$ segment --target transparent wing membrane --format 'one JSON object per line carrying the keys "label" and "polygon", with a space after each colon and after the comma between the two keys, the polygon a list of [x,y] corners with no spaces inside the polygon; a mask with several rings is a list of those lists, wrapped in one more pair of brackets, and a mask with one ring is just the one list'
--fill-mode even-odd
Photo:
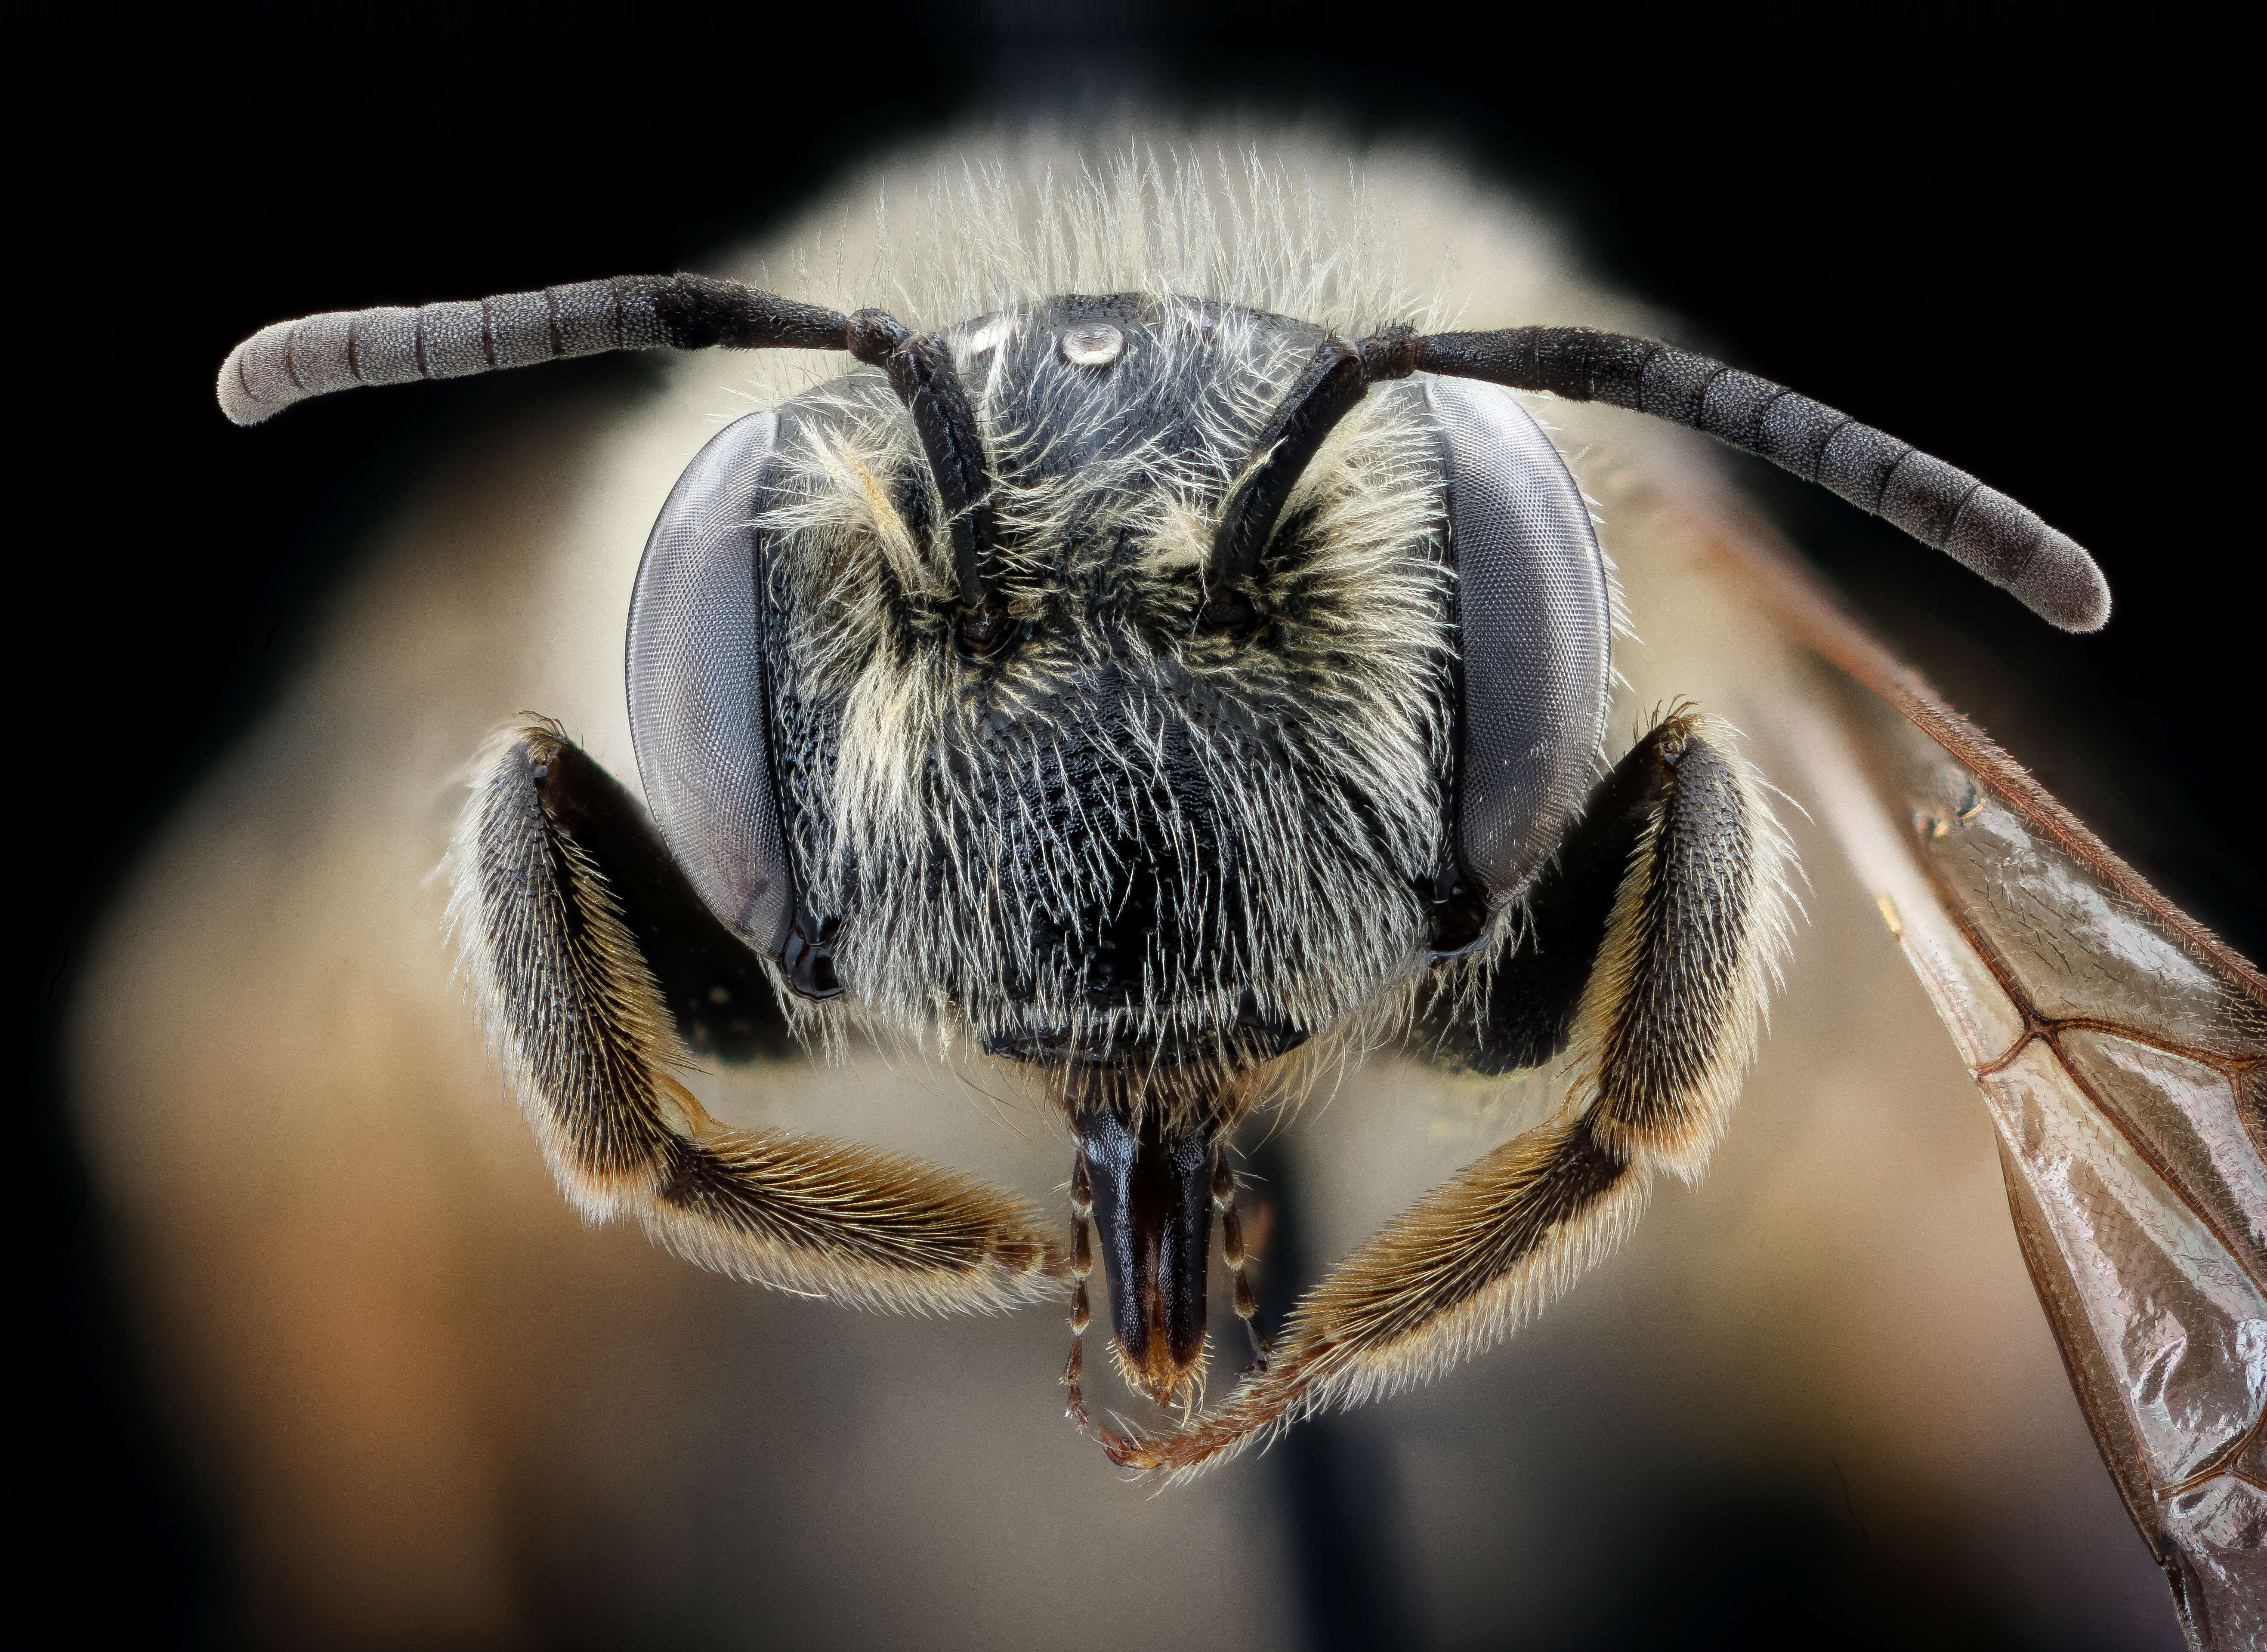
{"label": "transparent wing membrane", "polygon": [[2267,981],[2117,859],[2016,764],[1852,625],[1786,559],[1752,542],[1730,548],[1785,624],[1816,653],[1820,693],[1791,697],[1772,713],[1803,782],[1880,907],[1973,1074],[1996,1130],[2017,1235],[2085,1414],[2138,1528],[2168,1575],[2186,1634],[2198,1648],[2267,1645]]}

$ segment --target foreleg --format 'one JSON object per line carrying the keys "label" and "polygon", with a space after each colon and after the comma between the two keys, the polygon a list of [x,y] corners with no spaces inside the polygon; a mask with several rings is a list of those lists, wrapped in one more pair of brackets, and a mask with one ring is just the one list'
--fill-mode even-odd
{"label": "foreleg", "polygon": [[860,1144],[783,1131],[730,1129],[711,1117],[673,1074],[689,1064],[686,1039],[743,1056],[785,1049],[785,1027],[760,962],[708,912],[631,796],[551,725],[507,729],[485,752],[451,857],[452,917],[488,1033],[555,1178],[574,1204],[595,1222],[632,1214],[657,1242],[698,1263],[768,1286],[866,1306],[918,1310],[991,1310],[1058,1292],[1066,1265],[1023,1202],[951,1171]]}
{"label": "foreleg", "polygon": [[[1552,887],[1538,891],[1543,939],[1559,948],[1560,962],[1528,968],[1533,1013],[1494,999],[1471,1053],[1511,1063],[1569,1044],[1576,1079],[1562,1114],[1471,1165],[1345,1260],[1290,1314],[1268,1371],[1248,1377],[1222,1403],[1174,1435],[1124,1442],[1111,1454],[1132,1466],[1188,1476],[1302,1418],[1427,1381],[1510,1334],[1614,1248],[1639,1218],[1657,1171],[1696,1180],[1720,1136],[1754,1046],[1762,1004],[1780,946],[1783,847],[1751,774],[1714,720],[1681,710],[1648,735],[1602,784]],[[1596,852],[1620,854],[1610,903],[1581,894],[1596,863],[1580,852],[1586,841]],[[1578,995],[1565,984],[1568,950],[1586,960]],[[1552,993],[1575,1005],[1562,1034]]]}

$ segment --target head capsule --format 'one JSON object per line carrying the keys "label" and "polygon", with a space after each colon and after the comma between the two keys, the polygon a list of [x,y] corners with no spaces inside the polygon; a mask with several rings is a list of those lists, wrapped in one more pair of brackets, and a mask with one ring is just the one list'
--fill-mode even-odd
{"label": "head capsule", "polygon": [[[993,1052],[1037,1064],[1248,1069],[1346,1020],[1438,955],[1471,945],[1545,860],[1594,769],[1606,702],[1606,574],[1582,498],[1546,436],[1496,387],[1420,378],[1354,395],[1284,475],[1302,398],[1326,394],[1333,341],[1316,325],[1207,300],[1064,296],[986,315],[933,336],[980,456],[979,493],[954,483],[899,367],[855,372],[726,428],[690,465],[654,529],[632,603],[628,680],[639,764],[663,834],[715,913],[812,998],[845,989],[862,1012],[908,1028],[935,1020]],[[1222,548],[1239,512],[1251,545],[1235,556]]]}

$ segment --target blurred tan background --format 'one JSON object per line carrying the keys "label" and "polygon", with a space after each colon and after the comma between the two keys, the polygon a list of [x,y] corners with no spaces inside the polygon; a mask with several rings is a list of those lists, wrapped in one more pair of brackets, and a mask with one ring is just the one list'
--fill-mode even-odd
{"label": "blurred tan background", "polygon": [[[2095,1456],[2015,1248],[1985,1115],[1876,913],[1799,808],[1781,807],[1809,878],[1787,986],[1728,1143],[1699,1189],[1666,1188],[1632,1245],[1512,1343],[1435,1386],[1324,1424],[1177,1493],[1128,1485],[1060,1419],[1060,1315],[948,1323],[863,1317],[718,1281],[568,1212],[488,1064],[441,939],[437,863],[460,796],[459,768],[490,725],[523,707],[549,713],[634,785],[620,676],[626,598],[645,531],[679,468],[753,388],[745,357],[672,362],[657,386],[580,384],[468,437],[387,511],[276,703],[193,791],[123,886],[71,984],[67,1058],[73,1122],[113,1232],[134,1358],[208,1508],[243,1638],[271,1646],[1578,1646],[1692,1641],[2173,1647],[2164,1590]],[[1753,730],[1761,700],[1788,688],[1772,642],[1718,591],[1679,519],[1720,483],[1711,457],[1629,417],[1547,410],[1602,514],[1642,643],[1622,647],[1618,740],[1651,705],[1688,693]],[[1442,1083],[1381,1057],[1317,1094],[1266,1148],[1274,1299],[1548,1102],[1541,1085],[1499,1093]],[[1267,142],[1330,197],[1356,160],[1419,273],[1444,276],[1471,325],[1545,317],[1643,327],[1658,318],[1577,283],[1544,221],[1439,156],[1308,136]],[[1069,1151],[1005,1081],[869,1056],[716,1078],[703,1087],[719,1110],[915,1150],[1056,1202]],[[896,191],[994,143],[982,128],[840,178],[772,243],[701,267],[785,278],[814,236],[862,248],[879,176]]]}

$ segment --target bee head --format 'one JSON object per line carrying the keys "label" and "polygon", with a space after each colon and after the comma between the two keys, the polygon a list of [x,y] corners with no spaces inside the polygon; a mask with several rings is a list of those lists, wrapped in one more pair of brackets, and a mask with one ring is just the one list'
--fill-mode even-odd
{"label": "bee head", "polygon": [[[767,739],[797,903],[825,926],[835,974],[864,1011],[898,1024],[938,1022],[977,1046],[1027,1064],[1238,1070],[1266,1062],[1354,1016],[1426,957],[1431,881],[1444,856],[1453,657],[1437,463],[1419,403],[1405,390],[1369,398],[1302,471],[1258,554],[1223,568],[1220,529],[1251,479],[1253,441],[1324,340],[1319,327],[1217,303],[1067,298],[994,314],[942,334],[990,472],[986,498],[956,511],[899,397],[880,373],[853,374],[782,407],[757,510]],[[981,508],[982,557],[967,556],[968,514]]]}
{"label": "bee head", "polygon": [[1038,300],[920,336],[871,311],[847,320],[849,347],[873,364],[728,427],[690,466],[653,531],[632,606],[629,690],[641,767],[662,833],[713,910],[777,964],[801,1013],[851,1014],[903,1034],[928,1031],[1044,1071],[1083,1094],[1087,1068],[1143,1075],[1100,1085],[1126,1106],[1222,1114],[1247,1076],[1317,1036],[1391,1020],[1430,961],[1486,942],[1570,817],[1596,757],[1604,706],[1607,586],[1586,508],[1549,442],[1500,390],[1393,377],[1399,334],[1351,347],[1313,324],[1214,300],[1125,296]]}

